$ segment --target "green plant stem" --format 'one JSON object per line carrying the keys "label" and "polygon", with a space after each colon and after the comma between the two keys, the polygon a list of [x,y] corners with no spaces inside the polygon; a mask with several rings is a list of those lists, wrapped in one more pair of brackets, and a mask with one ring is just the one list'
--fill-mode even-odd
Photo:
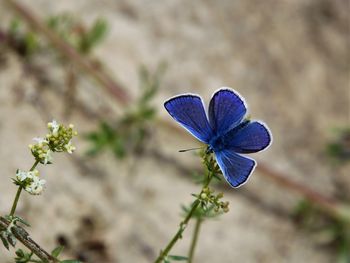
{"label": "green plant stem", "polygon": [[23,188],[22,186],[19,186],[13,203],[10,214],[10,218],[11,217],[13,216],[16,210],[16,209],[19,199],[20,196]]}
{"label": "green plant stem", "polygon": [[[10,215],[10,217],[14,216],[17,206],[19,199],[23,188],[24,187],[20,186],[19,187],[16,194],[11,210]],[[30,171],[33,171],[35,169],[39,162],[37,159],[31,168]]]}
{"label": "green plant stem", "polygon": [[174,236],[168,244],[164,250],[162,250],[159,256],[155,261],[154,263],[161,263],[162,261],[168,254],[177,241],[182,237],[182,233],[183,233],[187,225],[193,214],[198,207],[200,202],[197,200],[193,203],[192,208],[185,218],[180,224],[180,226],[178,230]]}
{"label": "green plant stem", "polygon": [[200,217],[198,217],[196,221],[194,232],[192,238],[192,240],[188,257],[188,263],[192,263],[193,262],[194,254],[198,239],[200,230],[200,227],[203,221],[204,220]]}
{"label": "green plant stem", "polygon": [[[182,238],[182,235],[188,223],[192,217],[194,213],[200,204],[200,202],[198,198],[193,202],[191,209],[183,221],[181,222],[178,230],[174,236],[167,245],[164,250],[161,251],[159,256],[158,257],[154,262],[155,263],[161,263],[179,239]],[[202,194],[204,189],[208,187],[213,177],[211,173],[209,173],[206,182],[202,188],[201,192],[198,196]]]}

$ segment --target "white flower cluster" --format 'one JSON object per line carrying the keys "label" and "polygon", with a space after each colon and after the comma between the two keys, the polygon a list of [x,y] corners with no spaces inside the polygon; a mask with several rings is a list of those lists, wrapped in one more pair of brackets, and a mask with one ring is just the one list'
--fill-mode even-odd
{"label": "white flower cluster", "polygon": [[46,181],[42,179],[39,178],[39,172],[38,170],[28,171],[17,170],[16,177],[17,180],[19,184],[21,184],[24,189],[29,193],[33,195],[39,195],[43,192]]}
{"label": "white flower cluster", "polygon": [[52,157],[52,152],[68,152],[70,155],[75,149],[71,141],[73,137],[77,135],[77,131],[73,130],[74,126],[71,124],[68,126],[61,125],[54,120],[48,123],[48,134],[43,138],[38,137],[33,139],[35,142],[35,144],[29,146],[30,150],[36,161],[33,167],[30,171],[17,170],[16,174],[16,178],[14,180],[14,184],[21,186],[24,190],[33,195],[38,195],[43,192],[46,181],[42,179],[40,179],[38,170],[31,170],[36,167],[39,162],[46,165],[51,163],[53,158]]}
{"label": "white flower cluster", "polygon": [[67,127],[58,123],[54,120],[48,123],[48,127],[49,133],[43,138],[36,138],[32,139],[37,143],[29,146],[33,155],[40,163],[44,164],[48,164],[52,162],[52,152],[68,152],[70,155],[76,148],[72,144],[71,139],[78,134],[73,130],[74,126],[71,124]]}
{"label": "white flower cluster", "polygon": [[50,132],[50,133],[46,135],[46,139],[48,142],[51,150],[55,152],[60,152],[65,151],[71,154],[75,151],[76,147],[72,145],[71,139],[78,134],[77,133],[77,132],[73,130],[74,126],[73,124],[69,124],[68,128],[64,126],[59,124],[54,120],[53,121],[48,123],[48,128]]}
{"label": "white flower cluster", "polygon": [[34,156],[38,159],[44,164],[47,165],[45,164],[51,163],[52,159],[52,152],[50,148],[48,146],[48,142],[46,139],[38,137],[34,138],[33,137],[33,141],[37,142],[36,143],[35,145],[29,145],[30,149],[31,149]]}

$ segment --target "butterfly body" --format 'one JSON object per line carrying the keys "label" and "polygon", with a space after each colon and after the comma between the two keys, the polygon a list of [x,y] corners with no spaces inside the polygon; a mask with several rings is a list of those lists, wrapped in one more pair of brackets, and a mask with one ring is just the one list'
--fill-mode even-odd
{"label": "butterfly body", "polygon": [[209,109],[209,118],[208,118],[203,105],[202,99],[196,95],[181,95],[170,99],[163,104],[171,116],[195,137],[199,140],[208,145],[208,152],[214,151],[217,162],[220,167],[227,182],[233,187],[238,187],[247,181],[248,177],[253,171],[256,165],[254,160],[239,154],[253,153],[267,148],[271,144],[272,137],[270,132],[265,124],[257,121],[252,121],[244,119],[247,109],[245,102],[238,93],[229,88],[225,88],[217,91],[213,96],[210,102]]}
{"label": "butterfly body", "polygon": [[211,150],[215,152],[216,152],[229,148],[232,141],[232,139],[238,131],[248,125],[250,122],[249,120],[245,120],[240,123],[240,124],[233,128],[223,135],[219,134],[216,135],[211,138],[208,144],[210,149]]}

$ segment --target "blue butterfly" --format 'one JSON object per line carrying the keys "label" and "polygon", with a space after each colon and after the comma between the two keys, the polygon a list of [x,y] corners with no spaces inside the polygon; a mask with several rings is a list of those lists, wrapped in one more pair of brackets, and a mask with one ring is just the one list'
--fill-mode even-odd
{"label": "blue butterfly", "polygon": [[189,132],[200,141],[208,145],[208,150],[215,153],[216,160],[227,182],[233,187],[238,187],[245,183],[256,166],[256,161],[240,154],[254,153],[267,148],[272,143],[272,136],[267,126],[262,122],[243,119],[247,111],[247,107],[243,98],[235,91],[229,88],[222,88],[215,93],[212,98],[209,105],[209,121],[206,114],[202,99],[197,95],[185,94],[174,97],[166,101],[164,105],[169,114]]}

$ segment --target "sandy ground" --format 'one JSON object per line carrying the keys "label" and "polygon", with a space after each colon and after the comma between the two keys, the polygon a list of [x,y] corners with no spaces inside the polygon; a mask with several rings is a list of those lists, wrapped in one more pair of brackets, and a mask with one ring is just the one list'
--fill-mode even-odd
{"label": "sandy ground", "polygon": [[[345,36],[348,31],[348,15],[343,1],[253,1],[162,1],[34,1],[22,1],[38,14],[45,16],[64,11],[76,13],[88,24],[97,17],[104,17],[110,25],[109,37],[98,48],[95,53],[130,93],[136,95],[138,86],[137,69],[142,63],[153,69],[160,61],[167,61],[169,66],[162,84],[162,88],[155,101],[161,117],[169,119],[162,107],[163,101],[170,96],[184,92],[201,93],[207,102],[214,91],[221,86],[231,86],[240,92],[248,101],[253,119],[263,119],[270,126],[274,136],[274,145],[267,151],[254,157],[280,171],[286,172],[293,179],[330,196],[337,196],[340,184],[346,189],[350,188],[349,165],[337,169],[329,163],[324,153],[325,144],[332,136],[331,128],[340,127],[349,122],[349,45]],[[125,162],[117,161],[109,152],[88,160],[84,155],[87,145],[81,137],[77,142],[78,150],[74,156],[56,155],[54,165],[39,168],[48,183],[44,195],[37,197],[23,195],[17,212],[31,223],[30,231],[34,239],[47,248],[53,248],[59,240],[67,242],[66,257],[80,256],[89,258],[89,262],[151,262],[174,232],[180,219],[180,204],[191,202],[190,193],[199,191],[174,164],[160,161],[152,156],[131,156]],[[334,262],[335,256],[331,250],[324,249],[310,236],[298,228],[287,217],[276,214],[248,198],[243,192],[251,193],[264,203],[290,212],[298,199],[256,173],[242,191],[233,190],[224,197],[231,202],[231,211],[217,220],[204,223],[195,262],[207,263],[256,262]],[[63,120],[62,112],[65,104],[63,98],[45,87],[39,93],[32,78],[23,78],[21,64],[16,56],[8,54],[6,66],[0,69],[0,146],[1,173],[0,196],[0,215],[8,212],[16,190],[10,180],[17,168],[25,169],[31,166],[32,160],[27,147],[33,137],[45,133],[45,122],[53,118]],[[80,82],[78,99],[96,112],[108,107],[106,118],[113,118],[121,111],[106,92],[84,76]],[[177,149],[188,148],[189,144],[160,129],[154,129],[149,146],[177,160],[184,165],[193,165],[198,160],[190,154],[179,154]],[[98,124],[76,109],[69,120],[75,124],[80,133],[93,130]],[[192,230],[191,224],[181,241],[175,247],[173,254],[187,254]],[[11,253],[0,247],[0,262],[11,262]],[[2,2],[0,8],[0,20],[7,21],[11,14]],[[59,72],[54,74],[59,90],[64,85]]]}

